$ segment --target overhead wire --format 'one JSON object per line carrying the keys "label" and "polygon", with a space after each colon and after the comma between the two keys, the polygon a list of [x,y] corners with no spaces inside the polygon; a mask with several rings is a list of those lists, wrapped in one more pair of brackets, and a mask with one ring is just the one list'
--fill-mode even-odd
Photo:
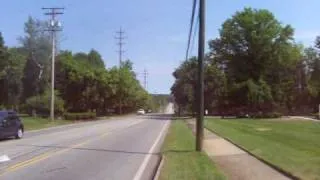
{"label": "overhead wire", "polygon": [[192,9],[192,11],[190,21],[190,27],[188,37],[188,41],[186,53],[186,60],[188,60],[190,47],[192,33],[193,31],[194,20],[196,8],[197,2],[197,0],[193,0]]}
{"label": "overhead wire", "polygon": [[195,43],[195,39],[197,34],[198,34],[198,30],[199,26],[198,27],[199,23],[199,15],[198,13],[197,19],[195,24],[195,28],[192,39],[191,43],[191,47],[189,53],[190,51],[189,57],[190,55],[191,54],[192,54]]}

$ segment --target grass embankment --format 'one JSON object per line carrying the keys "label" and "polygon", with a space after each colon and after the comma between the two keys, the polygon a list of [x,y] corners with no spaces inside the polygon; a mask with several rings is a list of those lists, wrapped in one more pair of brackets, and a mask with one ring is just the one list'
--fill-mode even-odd
{"label": "grass embankment", "polygon": [[73,123],[73,121],[67,120],[56,120],[53,122],[49,119],[40,118],[34,117],[23,117],[21,118],[22,120],[26,131],[30,130],[34,130],[46,128],[63,125],[69,124]]}
{"label": "grass embankment", "polygon": [[206,120],[206,127],[216,132],[220,135],[227,138],[255,155],[302,179],[320,179],[320,123],[308,121],[285,121],[285,122],[265,120],[231,120],[210,119]]}
{"label": "grass embankment", "polygon": [[213,163],[205,153],[199,152],[194,151],[195,145],[195,138],[190,130],[183,121],[179,120],[172,121],[172,123],[168,133],[165,140],[162,150],[164,157],[164,163],[160,175],[160,180],[206,180],[210,179],[217,180],[226,179],[219,171]]}

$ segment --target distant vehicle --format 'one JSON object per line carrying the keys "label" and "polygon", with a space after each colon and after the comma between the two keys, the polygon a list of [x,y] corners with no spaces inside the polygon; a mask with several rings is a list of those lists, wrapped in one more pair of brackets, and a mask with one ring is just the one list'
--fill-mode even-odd
{"label": "distant vehicle", "polygon": [[152,110],[150,109],[149,108],[148,113],[152,113]]}
{"label": "distant vehicle", "polygon": [[12,137],[14,137],[17,139],[19,139],[23,137],[24,131],[24,127],[22,122],[15,111],[10,111],[6,110],[8,111],[0,111],[0,139]]}
{"label": "distant vehicle", "polygon": [[137,112],[138,115],[144,115],[145,114],[145,110],[141,109],[140,108]]}

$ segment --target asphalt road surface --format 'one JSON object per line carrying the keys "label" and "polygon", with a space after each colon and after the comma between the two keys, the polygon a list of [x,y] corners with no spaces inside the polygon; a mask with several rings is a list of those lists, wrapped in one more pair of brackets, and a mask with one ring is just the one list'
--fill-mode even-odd
{"label": "asphalt road surface", "polygon": [[20,140],[10,140],[0,141],[0,155],[7,155],[11,160],[0,163],[0,180],[50,180],[54,179],[61,180],[104,180],[108,179],[127,180],[152,179],[159,161],[159,151],[170,121],[170,115],[153,114],[142,116],[129,116],[123,118],[85,123],[62,127],[26,133],[24,138]]}

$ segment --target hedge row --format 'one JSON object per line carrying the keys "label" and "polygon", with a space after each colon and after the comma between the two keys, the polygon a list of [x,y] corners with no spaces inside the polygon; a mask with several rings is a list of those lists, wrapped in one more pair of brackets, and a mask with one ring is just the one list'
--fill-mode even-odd
{"label": "hedge row", "polygon": [[96,112],[85,112],[83,113],[65,113],[64,116],[66,120],[91,120],[96,119]]}
{"label": "hedge row", "polygon": [[238,115],[237,118],[258,118],[256,119],[265,118],[279,118],[283,115],[281,113],[277,112],[264,113],[260,112],[261,113],[256,113],[245,115]]}

